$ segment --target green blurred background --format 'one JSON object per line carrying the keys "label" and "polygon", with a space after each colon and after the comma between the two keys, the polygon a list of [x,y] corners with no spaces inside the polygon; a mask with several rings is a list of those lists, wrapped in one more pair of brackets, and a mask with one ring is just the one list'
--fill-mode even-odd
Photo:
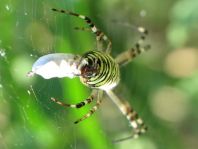
{"label": "green blurred background", "polygon": [[[198,145],[198,57],[198,33],[198,0],[168,0],[164,1],[152,0],[94,0],[19,0],[1,0],[0,3],[0,149],[52,149],[56,148],[63,149],[196,149]],[[126,119],[122,115],[115,105],[107,98],[103,101],[101,108],[90,118],[75,126],[73,122],[88,111],[91,106],[87,106],[82,109],[74,109],[64,108],[50,101],[50,97],[55,97],[69,103],[75,103],[84,99],[89,95],[90,90],[81,84],[78,79],[69,79],[69,78],[45,80],[38,76],[31,78],[26,78],[26,73],[31,70],[32,63],[39,57],[48,53],[59,52],[81,54],[89,50],[96,48],[96,42],[94,36],[89,32],[77,31],[73,28],[87,26],[83,21],[77,18],[57,13],[51,11],[51,8],[58,8],[70,10],[78,13],[86,15],[93,19],[96,25],[107,34],[112,41],[113,45],[112,55],[115,56],[123,51],[132,47],[139,37],[139,34],[130,27],[125,26],[124,24],[138,25],[146,27],[149,31],[149,35],[146,42],[152,46],[151,50],[143,54],[137,58],[131,63],[121,69],[121,83],[115,90],[122,98],[128,100],[134,108],[144,120],[149,129],[148,133],[136,140],[130,140],[116,144],[111,143],[112,140],[126,136],[130,133],[131,129]],[[118,21],[115,25],[114,20]]]}

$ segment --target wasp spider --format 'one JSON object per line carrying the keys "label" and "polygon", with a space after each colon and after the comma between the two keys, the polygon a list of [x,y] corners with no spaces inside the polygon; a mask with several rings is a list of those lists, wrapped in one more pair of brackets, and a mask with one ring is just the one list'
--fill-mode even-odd
{"label": "wasp spider", "polygon": [[[72,104],[64,103],[60,101],[55,98],[51,98],[51,100],[60,105],[66,107],[76,108],[80,108],[96,100],[96,104],[90,110],[90,111],[81,118],[74,122],[76,124],[84,120],[92,115],[99,107],[101,105],[102,99],[100,96],[103,92],[107,94],[111,100],[115,103],[122,113],[128,120],[130,124],[133,129],[133,134],[125,138],[117,140],[117,142],[131,138],[136,138],[140,135],[146,132],[147,128],[142,120],[130,105],[127,101],[120,100],[117,95],[113,92],[113,88],[117,86],[120,80],[120,67],[126,64],[138,55],[149,48],[148,44],[144,47],[142,43],[148,33],[143,27],[137,27],[137,30],[141,33],[141,37],[134,47],[120,54],[115,58],[110,55],[111,49],[112,44],[108,37],[100,30],[96,27],[89,17],[65,10],[59,10],[54,8],[51,10],[58,12],[66,14],[77,17],[83,20],[88,24],[89,28],[88,30],[95,34],[97,43],[97,50],[89,51],[81,56],[77,55],[56,53],[41,57],[37,61],[33,66],[32,71],[28,75],[30,76],[35,73],[36,73],[48,79],[54,77],[80,77],[81,82],[93,90],[91,94],[88,98],[81,102],[76,104]],[[85,30],[85,28],[75,28],[78,29]],[[46,70],[50,70],[50,72],[46,74]],[[55,64],[52,66],[51,64]]]}

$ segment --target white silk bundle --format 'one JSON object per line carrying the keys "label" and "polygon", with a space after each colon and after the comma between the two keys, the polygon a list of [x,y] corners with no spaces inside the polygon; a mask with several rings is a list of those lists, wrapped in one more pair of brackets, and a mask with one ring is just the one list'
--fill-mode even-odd
{"label": "white silk bundle", "polygon": [[79,72],[78,67],[80,56],[71,54],[59,53],[53,53],[51,54],[45,55],[41,57],[33,64],[32,69],[32,70],[26,75],[30,77],[34,75],[35,74],[37,74],[41,76],[46,79],[55,78],[55,77],[59,78],[66,77],[72,78],[80,75],[80,70]]}

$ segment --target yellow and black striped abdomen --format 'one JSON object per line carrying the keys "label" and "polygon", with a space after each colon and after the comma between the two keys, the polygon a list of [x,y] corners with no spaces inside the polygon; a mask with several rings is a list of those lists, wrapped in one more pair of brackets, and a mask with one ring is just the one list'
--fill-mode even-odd
{"label": "yellow and black striped abdomen", "polygon": [[83,55],[79,66],[81,71],[81,82],[87,86],[91,88],[98,88],[103,90],[107,90],[111,89],[117,85],[119,81],[120,77],[119,67],[118,65],[111,56],[101,51],[89,51]]}

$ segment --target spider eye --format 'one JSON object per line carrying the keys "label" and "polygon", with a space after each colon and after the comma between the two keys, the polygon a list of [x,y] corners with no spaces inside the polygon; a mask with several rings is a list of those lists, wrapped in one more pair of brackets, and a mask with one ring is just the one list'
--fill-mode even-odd
{"label": "spider eye", "polygon": [[83,66],[81,69],[81,75],[85,78],[89,78],[94,76],[96,72],[96,68],[92,65],[86,64],[88,65]]}

